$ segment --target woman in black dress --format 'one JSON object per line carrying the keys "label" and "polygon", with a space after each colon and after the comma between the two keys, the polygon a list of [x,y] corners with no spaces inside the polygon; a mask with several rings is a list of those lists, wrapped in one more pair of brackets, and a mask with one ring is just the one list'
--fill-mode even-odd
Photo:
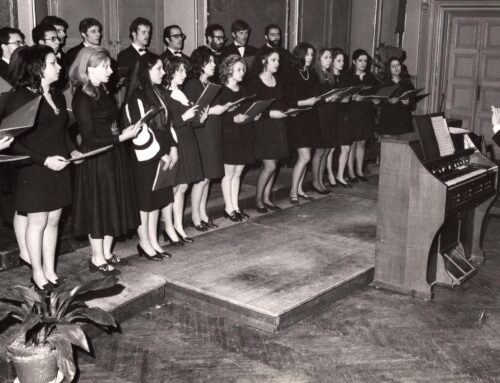
{"label": "woman in black dress", "polygon": [[[307,165],[311,157],[311,149],[314,147],[319,147],[321,142],[321,132],[317,110],[313,108],[296,116],[287,119],[287,131],[288,145],[290,149],[296,149],[298,153],[298,158],[293,170],[291,183],[290,198],[291,203],[297,204],[300,198],[308,200],[312,199],[303,191],[303,182]],[[313,46],[305,42],[301,42],[295,47],[292,55],[295,68],[291,70],[291,76],[287,93],[290,99],[291,106],[300,107],[311,107],[320,100],[317,96],[320,94],[319,81],[316,72],[313,67],[315,52]]]}
{"label": "woman in black dress", "polygon": [[85,152],[109,145],[115,145],[110,150],[87,159],[77,169],[75,180],[75,195],[73,207],[74,231],[76,236],[88,235],[92,250],[92,257],[88,264],[90,273],[99,272],[105,275],[120,274],[114,266],[125,264],[126,260],[118,258],[112,251],[114,237],[120,236],[138,228],[140,222],[139,211],[130,160],[125,146],[121,143],[136,137],[140,130],[140,125],[131,125],[121,131],[119,124],[119,111],[112,97],[107,91],[105,86],[113,72],[108,51],[102,47],[90,46],[82,49],[70,69],[70,80],[74,93],[72,104],[82,142],[81,149]]}
{"label": "woman in black dress", "polygon": [[[348,161],[349,179],[352,182],[358,182],[358,179],[367,183],[368,179],[364,175],[363,165],[364,167],[365,145],[366,141],[373,138],[374,132],[376,109],[374,104],[378,104],[381,101],[376,99],[371,100],[365,98],[361,95],[355,94],[351,99],[349,106],[348,116],[349,124],[353,134],[353,144],[350,152]],[[375,77],[370,71],[370,63],[371,59],[367,52],[361,49],[357,49],[352,56],[352,62],[349,85],[354,86],[370,86],[374,88],[378,86],[378,82]],[[356,162],[356,170],[354,170],[354,162]]]}
{"label": "woman in black dress", "polygon": [[288,156],[288,151],[285,121],[287,115],[283,112],[286,108],[283,84],[278,76],[274,76],[279,69],[280,61],[279,51],[270,48],[262,50],[256,60],[257,75],[248,82],[248,92],[256,95],[257,100],[276,99],[270,107],[253,125],[255,137],[254,148],[255,158],[262,161],[263,166],[258,178],[256,193],[256,211],[263,213],[269,210],[282,210],[277,205],[273,204],[270,198],[276,172],[278,160]]}
{"label": "woman in black dress", "polygon": [[51,48],[44,46],[34,46],[23,49],[19,54],[12,75],[14,90],[0,107],[0,116],[3,118],[37,97],[42,95],[34,127],[16,138],[11,149],[17,154],[29,155],[32,162],[18,170],[15,203],[15,211],[28,217],[25,233],[25,242],[32,269],[32,281],[37,289],[52,290],[59,280],[55,270],[55,256],[58,232],[58,225],[63,207],[70,204],[72,199],[70,173],[67,158],[78,158],[80,154],[66,132],[67,118],[65,99],[63,95],[52,91],[51,85],[58,80],[61,68]]}
{"label": "woman in black dress", "polygon": [[401,99],[397,98],[407,91],[415,89],[410,80],[407,71],[399,58],[391,57],[387,63],[385,73],[385,79],[382,85],[384,87],[398,84],[399,85],[392,97],[382,102],[380,106],[380,117],[377,131],[383,139],[393,135],[397,135],[412,132],[412,106],[408,97]]}
{"label": "woman in black dress", "polygon": [[157,232],[159,210],[173,202],[173,195],[171,186],[154,191],[152,189],[160,160],[163,161],[162,166],[172,169],[177,160],[177,145],[172,136],[168,122],[166,105],[162,98],[160,87],[165,74],[162,59],[158,56],[149,52],[140,57],[129,88],[129,95],[123,108],[126,124],[134,124],[138,121],[152,108],[158,107],[165,108],[146,124],[142,126],[137,137],[132,140],[133,168],[141,220],[141,223],[137,230],[139,241],[137,247],[139,255],[145,255],[147,259],[158,261],[162,260],[164,256],[170,257],[170,254],[164,251],[159,244]]}
{"label": "woman in black dress", "polygon": [[196,137],[193,128],[204,123],[208,115],[208,110],[198,112],[198,106],[193,106],[181,89],[190,67],[188,62],[180,57],[173,57],[165,60],[166,82],[168,95],[166,99],[169,112],[171,116],[173,128],[177,137],[179,159],[174,188],[174,203],[163,210],[166,231],[172,243],[178,243],[179,240],[185,243],[190,243],[194,240],[186,235],[183,225],[183,218],[185,194],[190,184],[203,180],[203,173],[200,154]]}
{"label": "woman in black dress", "polygon": [[[222,153],[222,121],[220,115],[227,111],[227,106],[220,105],[217,98],[208,111],[208,117],[204,125],[195,128],[195,133],[199,147],[203,171],[203,180],[193,185],[191,193],[191,199],[192,221],[193,227],[199,231],[206,231],[210,228],[218,227],[208,215],[206,209],[209,191],[210,179],[216,179],[224,177],[224,169]],[[214,53],[207,47],[203,46],[196,49],[192,54],[190,58],[193,76],[182,89],[192,103],[196,102],[211,79],[214,75],[217,68]]]}
{"label": "woman in black dress", "polygon": [[[254,134],[252,125],[246,123],[249,117],[242,113],[246,105],[230,108],[222,117],[223,148],[224,176],[221,181],[221,185],[225,206],[225,217],[235,222],[239,222],[250,217],[240,209],[238,200],[239,196],[240,182],[241,173],[246,165],[254,162]],[[224,85],[219,95],[219,103],[223,105],[237,101],[247,96],[246,90],[241,84],[245,75],[247,66],[243,58],[237,55],[229,55],[223,61],[220,66],[219,75],[221,83]]]}

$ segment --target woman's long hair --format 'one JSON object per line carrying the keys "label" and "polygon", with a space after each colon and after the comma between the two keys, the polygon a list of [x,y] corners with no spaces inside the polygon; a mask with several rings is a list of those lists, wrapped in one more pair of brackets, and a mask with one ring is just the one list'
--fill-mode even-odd
{"label": "woman's long hair", "polygon": [[190,78],[199,78],[203,74],[204,70],[203,68],[210,62],[210,58],[213,57],[215,62],[215,56],[213,52],[209,48],[205,46],[201,46],[193,51],[190,57],[191,71]]}
{"label": "woman's long hair", "polygon": [[401,70],[400,79],[402,81],[408,81],[410,80],[410,76],[407,70],[407,69],[406,65],[404,65],[401,59],[397,57],[390,57],[386,63],[385,65],[384,76],[384,82],[390,82],[392,79],[391,68],[391,64],[394,60],[399,62],[401,66]]}
{"label": "woman's long hair", "polygon": [[[316,61],[314,67],[318,76],[320,83],[328,82],[330,84],[334,84],[335,82],[333,74],[333,53],[331,49],[323,47],[318,50],[316,57]],[[321,58],[325,52],[329,52],[332,56],[332,63],[330,67],[326,69],[326,72],[322,67],[321,62]]]}
{"label": "woman's long hair", "polygon": [[162,62],[159,56],[148,51],[146,54],[142,55],[136,64],[133,73],[128,92],[127,102],[129,97],[138,89],[142,90],[146,102],[150,105],[155,105],[159,104],[157,96],[154,92],[159,93],[158,87],[151,82],[150,71],[159,61]]}
{"label": "woman's long hair", "polygon": [[312,62],[314,63],[316,52],[315,48],[310,44],[306,42],[300,42],[294,49],[292,53],[292,64],[296,69],[300,69],[304,68],[305,64],[305,58],[309,49],[313,49],[313,60]]}
{"label": "woman's long hair", "polygon": [[[254,62],[254,70],[251,72],[259,74],[263,73],[266,66],[268,62],[269,57],[274,53],[278,54],[279,56],[279,52],[277,49],[269,47],[266,46],[265,48],[261,50],[259,54],[256,58]],[[282,65],[281,61],[280,63],[280,67]]]}
{"label": "woman's long hair", "polygon": [[170,87],[171,83],[176,71],[178,71],[183,65],[187,75],[191,68],[189,61],[188,61],[182,57],[173,56],[175,57],[165,58],[164,61],[164,68],[166,73],[163,81],[164,85],[167,89]]}
{"label": "woman's long hair", "polygon": [[16,65],[10,65],[10,78],[15,89],[29,87],[39,94],[43,94],[43,91],[41,83],[43,76],[43,72],[46,66],[46,58],[50,53],[54,54],[54,51],[50,47],[42,45],[33,45],[35,46],[17,48],[14,52],[15,56],[11,63]]}
{"label": "woman's long hair", "polygon": [[367,64],[365,69],[365,73],[370,73],[371,71],[372,59],[368,52],[362,49],[358,49],[353,52],[350,70],[352,74],[356,74],[356,68],[353,62],[357,60],[359,57],[364,55],[367,56]]}
{"label": "woman's long hair", "polygon": [[93,68],[97,67],[107,60],[110,60],[109,52],[104,48],[99,46],[91,46],[81,49],[70,69],[69,74],[72,91],[74,92],[77,87],[81,87],[83,92],[94,99],[100,98],[99,89],[92,84],[88,75],[88,68],[92,67]]}

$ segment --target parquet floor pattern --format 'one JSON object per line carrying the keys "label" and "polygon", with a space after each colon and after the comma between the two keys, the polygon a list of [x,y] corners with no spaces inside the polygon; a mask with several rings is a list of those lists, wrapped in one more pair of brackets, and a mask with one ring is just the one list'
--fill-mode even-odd
{"label": "parquet floor pattern", "polygon": [[122,324],[122,333],[105,334],[94,341],[95,358],[79,353],[80,382],[277,382],[281,383],[310,382],[500,382],[500,228],[500,216],[489,221],[485,239],[485,247],[488,253],[486,262],[475,276],[463,285],[454,289],[436,288],[434,301],[425,301],[369,287],[328,307],[321,314],[303,321],[275,335],[266,333],[196,309],[181,302],[167,302],[140,313]]}

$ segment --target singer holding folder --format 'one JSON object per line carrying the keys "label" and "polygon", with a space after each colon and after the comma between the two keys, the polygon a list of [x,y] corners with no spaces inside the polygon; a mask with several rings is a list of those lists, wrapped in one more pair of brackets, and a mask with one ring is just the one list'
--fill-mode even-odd
{"label": "singer holding folder", "polygon": [[[199,182],[193,185],[191,193],[192,223],[193,227],[199,231],[206,231],[210,228],[218,227],[208,215],[206,210],[206,206],[208,198],[210,179],[216,179],[224,177],[224,166],[222,154],[222,124],[221,115],[227,111],[228,107],[228,103],[221,105],[217,97],[212,103],[208,111],[208,117],[203,126],[195,127],[195,134],[197,139],[203,171],[203,179]],[[183,89],[184,93],[192,103],[196,102],[209,82],[216,72],[216,60],[212,50],[205,46],[202,46],[193,51],[190,58],[193,77],[186,84]]]}
{"label": "singer holding folder", "polygon": [[279,52],[275,49],[269,48],[263,48],[256,59],[257,74],[248,81],[248,92],[256,95],[257,100],[264,100],[275,99],[274,103],[265,111],[259,119],[253,123],[255,137],[254,152],[255,158],[261,160],[263,165],[258,178],[255,201],[257,212],[264,213],[270,210],[274,211],[282,209],[271,201],[271,192],[275,179],[278,160],[288,157],[288,150],[285,121],[286,115],[283,111],[287,109],[283,85],[281,78],[277,74],[280,64]]}
{"label": "singer holding folder", "polygon": [[13,153],[24,155],[29,155],[32,162],[18,169],[15,202],[15,211],[27,215],[27,224],[21,232],[16,227],[16,235],[21,235],[20,244],[25,244],[29,259],[25,260],[32,265],[32,282],[37,289],[49,291],[58,285],[58,277],[55,271],[55,257],[58,233],[58,225],[63,207],[70,204],[72,199],[70,173],[67,158],[80,156],[66,129],[67,117],[65,100],[63,95],[53,90],[51,85],[58,80],[61,69],[51,48],[46,46],[34,46],[23,48],[19,51],[16,64],[12,69],[12,77],[14,90],[8,97],[1,99],[7,102],[0,105],[0,117],[3,118],[13,113],[23,105],[42,95],[34,127],[22,135],[17,137],[12,146]]}
{"label": "singer holding folder", "polygon": [[159,211],[173,202],[172,186],[153,191],[154,180],[160,160],[172,168],[177,160],[177,145],[172,135],[168,121],[168,116],[165,102],[162,97],[160,87],[165,73],[161,57],[149,52],[139,58],[133,77],[130,82],[129,93],[123,108],[125,124],[134,124],[142,118],[150,108],[160,107],[164,108],[141,127],[137,137],[132,139],[133,169],[140,213],[141,223],[137,230],[139,241],[137,248],[139,255],[153,261],[161,261],[165,257],[171,257],[171,255],[163,250],[158,241],[157,229],[158,225]]}
{"label": "singer holding folder", "polygon": [[122,143],[135,137],[139,133],[140,125],[131,125],[122,130],[119,124],[119,110],[105,86],[112,73],[110,56],[106,49],[96,46],[91,46],[81,49],[70,69],[70,82],[74,92],[72,106],[82,140],[81,147],[83,152],[114,144],[112,149],[87,159],[77,168],[75,179],[75,196],[73,206],[74,232],[76,236],[88,236],[92,250],[92,256],[88,263],[90,273],[99,272],[104,275],[114,275],[120,272],[114,267],[126,264],[126,260],[118,257],[112,253],[114,237],[123,235],[138,228],[140,220],[134,181],[129,158],[126,148]]}
{"label": "singer holding folder", "polygon": [[408,91],[415,89],[410,80],[410,78],[405,67],[399,58],[392,57],[387,62],[384,74],[385,78],[382,87],[394,85],[398,84],[398,87],[391,97],[383,101],[380,105],[380,116],[377,130],[383,139],[392,135],[396,135],[408,133],[413,131],[412,122],[412,110],[413,106],[408,98],[399,99],[399,96]]}

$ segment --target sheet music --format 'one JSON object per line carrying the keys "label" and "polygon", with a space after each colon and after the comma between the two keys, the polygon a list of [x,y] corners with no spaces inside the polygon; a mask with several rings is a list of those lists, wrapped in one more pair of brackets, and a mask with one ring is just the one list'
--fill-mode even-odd
{"label": "sheet music", "polygon": [[440,156],[444,156],[453,154],[455,150],[447,124],[445,119],[441,116],[431,117],[431,122],[435,135],[438,145]]}

